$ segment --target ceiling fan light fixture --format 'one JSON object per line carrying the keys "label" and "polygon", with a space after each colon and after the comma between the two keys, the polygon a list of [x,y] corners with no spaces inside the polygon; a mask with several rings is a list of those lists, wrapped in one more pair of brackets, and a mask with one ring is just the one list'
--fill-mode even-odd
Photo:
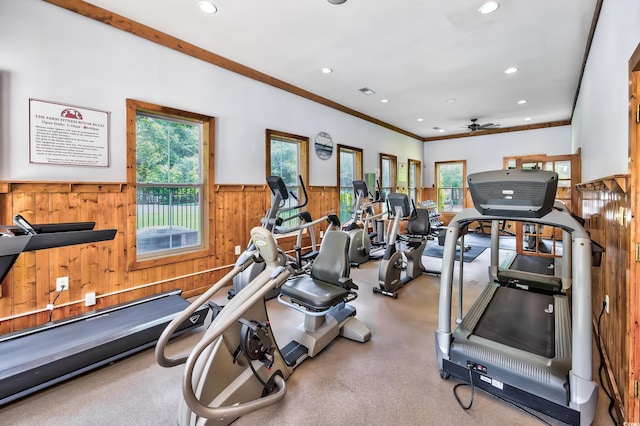
{"label": "ceiling fan light fixture", "polygon": [[346,2],[346,0],[327,0],[329,3],[337,5],[342,4]]}
{"label": "ceiling fan light fixture", "polygon": [[205,13],[210,14],[215,14],[217,11],[217,7],[212,3],[208,1],[199,1],[197,4],[200,10]]}
{"label": "ceiling fan light fixture", "polygon": [[478,12],[484,15],[492,13],[496,11],[499,7],[500,6],[498,2],[494,1],[490,1],[485,3],[479,8]]}

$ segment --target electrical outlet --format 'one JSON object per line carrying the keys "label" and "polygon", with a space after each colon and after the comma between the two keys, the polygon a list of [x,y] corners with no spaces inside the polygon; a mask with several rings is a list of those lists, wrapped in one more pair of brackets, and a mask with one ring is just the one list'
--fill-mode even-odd
{"label": "electrical outlet", "polygon": [[608,315],[609,313],[609,296],[607,295],[605,295],[605,310]]}
{"label": "electrical outlet", "polygon": [[88,306],[92,306],[96,304],[96,293],[94,292],[90,292],[85,295],[85,306],[90,307]]}
{"label": "electrical outlet", "polygon": [[241,253],[241,247],[240,245],[236,245],[235,248],[235,255],[240,255]]}
{"label": "electrical outlet", "polygon": [[56,291],[61,292],[59,291],[64,291],[69,289],[69,280],[68,276],[64,276],[66,277],[58,277],[56,280]]}

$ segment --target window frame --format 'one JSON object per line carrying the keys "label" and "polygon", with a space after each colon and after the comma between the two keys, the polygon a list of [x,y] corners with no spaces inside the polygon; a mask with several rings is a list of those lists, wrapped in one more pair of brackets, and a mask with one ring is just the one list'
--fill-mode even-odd
{"label": "window frame", "polygon": [[[341,187],[341,152],[353,152],[355,156],[354,163],[355,161],[354,180],[360,180],[364,178],[363,169],[363,149],[361,148],[338,144],[337,147],[337,177],[338,203],[338,210],[340,217],[342,212],[341,207],[340,196],[343,188],[348,188],[346,187]],[[353,195],[353,188],[352,184],[349,189]],[[352,203],[347,209],[351,209]]]}
{"label": "window frame", "polygon": [[[467,173],[466,170],[466,160],[452,160],[446,161],[435,162],[434,167],[434,178],[436,193],[436,202],[440,213],[449,214],[454,214],[466,208],[467,204],[466,195],[467,191],[466,178]],[[449,165],[453,165],[455,164],[460,164],[462,167],[462,187],[460,188],[462,191],[462,204],[459,209],[448,211],[444,211],[439,207],[441,207],[440,198],[440,187],[439,170],[440,166]]]}
{"label": "window frame", "polygon": [[[409,197],[411,200],[412,192],[414,196],[413,201],[417,204],[421,201],[421,197],[422,179],[421,170],[422,166],[420,160],[408,159],[408,187]],[[415,172],[415,177],[414,186],[411,186],[412,177],[411,170],[413,165]]]}
{"label": "window frame", "polygon": [[[215,254],[214,238],[215,232],[215,220],[210,214],[215,211],[213,207],[214,193],[214,175],[215,117],[205,115],[132,99],[126,99],[126,117],[127,171],[126,175],[127,183],[127,198],[126,257],[127,271],[165,265],[193,259],[211,256]],[[201,196],[201,215],[202,219],[201,244],[193,249],[186,249],[163,254],[163,252],[139,258],[137,252],[137,230],[136,226],[137,206],[136,149],[137,148],[136,119],[138,112],[171,119],[194,122],[202,124],[202,140],[201,165],[202,169]]]}
{"label": "window frame", "polygon": [[[309,137],[297,135],[280,131],[270,129],[266,129],[265,136],[265,177],[270,176],[271,170],[271,139],[278,139],[285,142],[296,143],[298,144],[299,150],[298,166],[299,174],[302,178],[306,187],[308,188],[309,168]],[[301,188],[297,181],[298,194],[301,194]]]}
{"label": "window frame", "polygon": [[[387,195],[386,190],[388,188],[389,194],[392,193],[397,192],[397,176],[398,172],[397,163],[397,156],[389,154],[381,153],[379,155],[380,185],[381,191]],[[383,175],[383,163],[385,160],[389,160],[389,182],[391,186],[385,187],[383,183],[384,182]],[[370,191],[372,190],[370,187]]]}

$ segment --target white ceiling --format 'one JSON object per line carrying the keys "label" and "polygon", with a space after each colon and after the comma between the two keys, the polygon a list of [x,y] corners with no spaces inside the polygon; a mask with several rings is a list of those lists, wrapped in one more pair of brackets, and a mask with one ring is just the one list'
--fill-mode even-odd
{"label": "white ceiling", "polygon": [[[502,0],[499,9],[491,15],[482,15],[477,11],[485,0],[347,0],[344,4],[334,5],[325,0],[211,0],[218,8],[218,14],[206,15],[198,9],[196,0],[88,0],[88,2],[183,40],[251,68],[421,137],[442,136],[467,132],[470,118],[478,118],[479,123],[499,123],[501,128],[570,120],[588,38],[597,0]],[[374,90],[376,95],[367,96],[357,90],[364,87]],[[512,66],[518,67],[518,73],[507,75],[504,70]],[[332,74],[320,73],[323,67],[333,68]],[[441,134],[434,127],[446,129]],[[524,98],[527,104],[517,104]]]}

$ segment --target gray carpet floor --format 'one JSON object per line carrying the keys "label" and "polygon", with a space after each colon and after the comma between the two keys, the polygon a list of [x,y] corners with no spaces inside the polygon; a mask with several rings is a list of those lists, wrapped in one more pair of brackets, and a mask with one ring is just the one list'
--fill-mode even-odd
{"label": "gray carpet floor", "polygon": [[[352,303],[358,308],[358,316],[372,331],[372,341],[362,344],[339,337],[315,358],[308,359],[296,369],[287,382],[288,392],[282,402],[238,419],[234,425],[467,425],[535,425],[545,424],[517,408],[481,391],[476,391],[472,408],[466,411],[460,408],[453,395],[454,379],[446,380],[440,379],[435,358],[434,337],[437,321],[439,278],[425,274],[404,287],[396,300],[372,294],[372,287],[377,284],[378,262],[369,262],[352,271],[352,277],[360,285],[359,298]],[[152,348],[112,364],[19,400],[0,408],[0,425],[86,426],[91,425],[176,425],[181,388],[182,366],[166,369],[155,364]],[[474,261],[465,265],[464,310],[468,309],[486,283],[490,250],[486,250]],[[302,315],[271,300],[268,305],[275,336],[283,346],[286,342],[289,328],[302,321]],[[184,353],[196,342],[202,331],[194,331],[175,340],[169,350],[170,354]],[[606,410],[608,401],[601,389],[595,425],[612,425]],[[440,269],[441,259],[422,257],[426,269]],[[462,401],[468,401],[470,393],[467,387],[460,390]],[[598,365],[598,359],[594,351],[594,378]],[[548,424],[559,425],[557,421],[544,417]]]}

